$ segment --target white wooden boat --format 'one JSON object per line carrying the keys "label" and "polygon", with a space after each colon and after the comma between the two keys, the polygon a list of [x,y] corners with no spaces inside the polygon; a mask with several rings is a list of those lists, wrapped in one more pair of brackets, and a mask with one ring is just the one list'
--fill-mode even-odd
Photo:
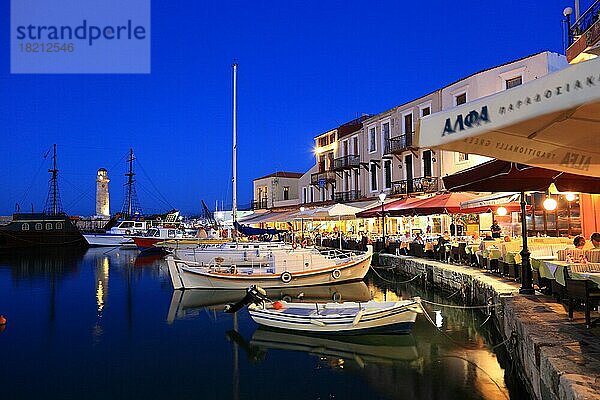
{"label": "white wooden boat", "polygon": [[[250,304],[248,308],[250,315],[255,322],[261,325],[273,328],[324,334],[357,334],[383,332],[406,333],[410,332],[418,314],[421,310],[419,299],[415,299],[392,302],[385,302],[371,301],[364,303],[351,302],[318,304],[294,303],[279,302],[271,303]],[[273,307],[278,303],[279,307]]]}
{"label": "white wooden boat", "polygon": [[[188,290],[174,290],[166,321],[170,323],[177,319],[183,319],[189,316],[195,316],[206,308],[221,311],[225,309],[227,305],[242,301],[247,294],[247,290],[235,289],[230,290],[224,289],[219,290],[211,289],[192,289]],[[298,287],[271,289],[265,292],[270,299],[283,300],[290,302],[313,302],[318,301],[322,302],[333,301],[368,301],[372,297],[367,285],[363,281],[329,285]]]}
{"label": "white wooden boat", "polygon": [[[321,251],[313,247],[306,248],[294,246],[290,244],[281,242],[249,242],[245,241],[233,242],[218,242],[205,240],[194,245],[194,249],[186,247],[172,250],[175,259],[200,265],[211,265],[218,264],[228,266],[234,265],[238,266],[247,265],[269,264],[273,261],[274,257],[280,258],[285,257],[293,258],[306,257],[311,253],[317,256]],[[161,243],[160,247],[165,247]]]}
{"label": "white wooden boat", "polygon": [[348,252],[332,249],[324,251],[319,250],[296,252],[272,252],[265,261],[240,265],[217,262],[210,264],[191,263],[176,259],[171,256],[167,257],[167,262],[174,289],[246,289],[253,285],[259,286],[265,289],[287,287],[309,286],[362,280],[369,270],[373,249],[370,245],[367,252]]}

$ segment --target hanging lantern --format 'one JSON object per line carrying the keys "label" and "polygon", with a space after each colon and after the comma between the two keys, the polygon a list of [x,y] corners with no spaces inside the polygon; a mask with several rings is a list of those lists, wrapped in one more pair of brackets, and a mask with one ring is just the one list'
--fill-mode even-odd
{"label": "hanging lantern", "polygon": [[502,207],[498,207],[497,211],[496,209],[496,214],[499,216],[506,216],[508,214],[508,210],[505,207],[501,206]]}
{"label": "hanging lantern", "polygon": [[548,211],[552,211],[556,209],[557,207],[557,201],[554,199],[550,197],[549,197],[544,200],[543,205],[544,209]]}

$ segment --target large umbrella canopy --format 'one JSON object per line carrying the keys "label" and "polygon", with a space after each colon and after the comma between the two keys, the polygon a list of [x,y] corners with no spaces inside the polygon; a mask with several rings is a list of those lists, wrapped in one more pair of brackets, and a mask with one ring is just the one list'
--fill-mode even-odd
{"label": "large umbrella canopy", "polygon": [[437,148],[481,155],[561,171],[600,177],[600,57],[577,64],[502,92],[473,101],[451,109],[426,116],[420,121],[416,140],[421,148]]}
{"label": "large umbrella canopy", "polygon": [[349,217],[354,218],[356,214],[363,210],[360,208],[338,203],[334,205],[327,207],[318,208],[313,211],[311,217],[314,219],[336,219],[340,218]]}
{"label": "large umbrella canopy", "polygon": [[600,193],[600,178],[586,176],[562,172],[499,160],[492,160],[443,178],[445,189],[456,192],[463,191],[495,192],[502,191],[546,191],[553,182],[560,192]]}
{"label": "large umbrella canopy", "polygon": [[507,212],[518,212],[521,210],[520,205],[520,193],[501,192],[497,193],[461,203],[461,209],[463,209],[465,213],[483,213],[490,212],[497,213],[498,209],[501,207],[505,208]]}
{"label": "large umbrella canopy", "polygon": [[413,202],[407,207],[394,211],[390,211],[389,216],[424,215],[442,214],[446,213],[451,214],[463,213],[467,212],[461,209],[461,203],[477,198],[478,195],[470,193],[447,193],[443,194],[439,194],[430,198],[420,200],[420,201]]}
{"label": "large umbrella canopy", "polygon": [[[409,197],[395,200],[387,203],[383,206],[385,214],[389,216],[399,211],[400,210],[408,208],[413,203],[423,200],[423,199]],[[368,218],[381,217],[382,212],[381,211],[382,208],[380,203],[380,205],[374,206],[361,212],[355,215],[360,218]]]}

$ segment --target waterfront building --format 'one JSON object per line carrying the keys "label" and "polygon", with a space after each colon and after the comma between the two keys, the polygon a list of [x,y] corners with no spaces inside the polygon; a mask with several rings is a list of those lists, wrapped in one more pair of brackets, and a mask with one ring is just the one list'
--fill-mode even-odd
{"label": "waterfront building", "polygon": [[110,219],[110,206],[109,189],[108,185],[110,181],[108,178],[107,169],[101,168],[97,171],[96,186],[96,205],[95,209],[96,217],[104,219]]}
{"label": "waterfront building", "polygon": [[526,83],[555,71],[567,65],[565,57],[555,53],[545,51],[477,72],[454,82],[440,89],[373,116],[364,116],[350,121],[338,127],[315,136],[315,164],[299,181],[300,203],[307,204],[330,202],[351,202],[373,200],[383,191],[388,197],[432,193],[444,190],[440,177],[468,168],[488,160],[486,157],[449,151],[440,151],[418,147],[415,137],[420,118]]}
{"label": "waterfront building", "polygon": [[[458,80],[442,88],[375,115],[364,115],[314,136],[314,146],[315,164],[297,180],[299,200],[295,203],[277,204],[279,191],[272,190],[273,183],[268,181],[274,174],[255,180],[254,189],[255,208],[264,208],[282,212],[282,206],[289,208],[296,203],[307,208],[337,203],[347,203],[364,209],[378,204],[380,193],[385,193],[387,200],[405,196],[429,196],[444,190],[442,177],[474,166],[491,159],[483,156],[418,146],[420,134],[433,134],[420,132],[418,127],[422,118],[449,110],[470,102],[526,83],[563,68],[567,65],[565,57],[555,53],[544,51],[480,71]],[[386,229],[389,234],[403,233],[407,229],[437,234],[449,229],[452,222],[448,216],[409,218],[386,218]],[[381,218],[372,218],[355,225],[352,231],[382,232]],[[491,216],[487,215],[485,219],[476,223],[480,230],[487,230],[491,224]],[[505,220],[507,227],[514,228],[516,216],[509,215]],[[569,233],[577,232],[577,226],[569,227]],[[540,233],[550,233],[545,226],[543,230],[535,229]],[[341,228],[344,223],[337,221]]]}
{"label": "waterfront building", "polygon": [[278,171],[253,180],[253,209],[270,209],[275,207],[279,207],[295,205],[299,202],[298,189],[298,181],[303,173]]}

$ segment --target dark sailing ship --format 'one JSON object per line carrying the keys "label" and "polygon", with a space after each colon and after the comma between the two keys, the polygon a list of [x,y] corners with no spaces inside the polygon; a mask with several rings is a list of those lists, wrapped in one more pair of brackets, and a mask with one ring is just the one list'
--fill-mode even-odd
{"label": "dark sailing ship", "polygon": [[6,249],[75,246],[85,246],[85,241],[79,230],[62,209],[57,183],[58,171],[56,161],[56,145],[53,145],[53,167],[47,171],[51,174],[49,185],[48,195],[43,213],[15,213],[11,222],[4,226],[0,226],[0,250]]}

